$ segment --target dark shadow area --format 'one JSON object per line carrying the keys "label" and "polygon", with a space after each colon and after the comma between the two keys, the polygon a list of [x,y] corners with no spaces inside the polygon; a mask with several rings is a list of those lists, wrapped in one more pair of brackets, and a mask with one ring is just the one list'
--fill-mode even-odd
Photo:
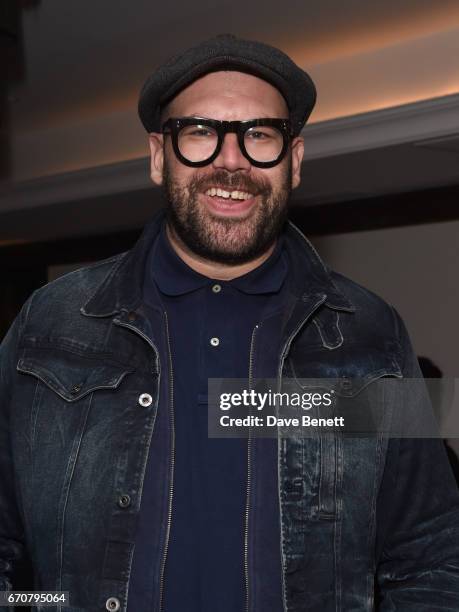
{"label": "dark shadow area", "polygon": [[23,10],[37,7],[41,0],[2,0],[0,4],[0,179],[4,179],[10,175],[11,156],[10,151],[10,102],[9,97],[12,85],[16,84],[24,78],[26,69],[24,59],[21,15]]}
{"label": "dark shadow area", "polygon": [[11,85],[17,82],[22,78],[24,71],[24,66],[20,30],[20,23],[21,6],[17,0],[3,0],[0,6],[0,60],[1,64],[0,87],[0,179],[8,177],[10,173],[10,137],[9,126],[10,122],[8,97]]}
{"label": "dark shadow area", "polygon": [[37,7],[41,0],[3,0],[0,4],[0,56],[1,60],[0,89],[0,179],[8,177],[10,173],[11,156],[10,151],[10,115],[9,110],[10,102],[9,97],[11,86],[24,79],[25,71],[24,54],[21,23],[21,15],[23,10]]}
{"label": "dark shadow area", "polygon": [[[17,210],[13,210],[0,214],[0,240],[17,240],[27,242],[21,247],[25,250],[35,244],[58,244],[68,240],[79,240],[83,243],[92,236],[98,237],[100,241],[106,240],[110,243],[112,238],[144,226],[161,206],[161,201],[157,190],[151,188],[143,190],[138,190],[87,198],[83,200],[66,202]],[[6,246],[0,249],[0,257],[12,247]]]}
{"label": "dark shadow area", "polygon": [[21,271],[16,271],[12,269],[6,270],[2,267],[1,295],[0,318],[0,339],[3,338],[22,305],[35,289],[41,286],[47,282],[47,268],[43,266],[30,266],[30,260],[27,269]]}
{"label": "dark shadow area", "polygon": [[440,187],[404,193],[392,194],[377,197],[345,202],[326,203],[309,206],[293,206],[291,214],[292,219],[310,235],[321,235],[362,231],[455,220],[459,219],[459,208],[457,204],[459,197],[459,186]]}
{"label": "dark shadow area", "polygon": [[[434,387],[428,384],[428,388],[432,404],[436,413],[437,420],[440,420],[441,416],[439,413],[442,402],[442,386],[440,381],[443,377],[443,374],[440,368],[430,359],[424,356],[420,356],[418,359],[419,365],[424,378],[429,379],[439,379],[439,384]],[[446,439],[444,442],[445,447],[456,482],[459,488],[459,459],[454,451]]]}

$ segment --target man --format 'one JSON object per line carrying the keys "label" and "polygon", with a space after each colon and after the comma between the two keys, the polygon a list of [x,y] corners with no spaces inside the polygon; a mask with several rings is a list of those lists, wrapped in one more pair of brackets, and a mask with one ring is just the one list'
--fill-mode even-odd
{"label": "man", "polygon": [[417,377],[419,372],[404,325],[395,310],[372,293],[328,269],[298,229],[286,221],[290,191],[299,184],[304,144],[300,132],[315,103],[315,88],[310,78],[277,48],[223,34],[170,60],[147,80],[140,97],[139,113],[151,141],[151,180],[164,188],[168,206],[148,224],[133,250],[68,274],[35,292],[26,303],[2,344],[0,435],[0,588],[14,589],[17,569],[27,557],[34,571],[30,589],[69,591],[70,602],[62,610],[120,610],[132,612],[280,612],[373,610],[410,612],[459,610],[459,498],[439,439],[346,438],[338,436],[214,439],[207,435],[207,378],[335,378],[354,394],[383,377]]}

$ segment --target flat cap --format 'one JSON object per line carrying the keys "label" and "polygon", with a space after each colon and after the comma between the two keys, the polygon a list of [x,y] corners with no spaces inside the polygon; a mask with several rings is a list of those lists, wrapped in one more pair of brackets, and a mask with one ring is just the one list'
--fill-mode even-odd
{"label": "flat cap", "polygon": [[316,89],[310,76],[293,62],[290,57],[278,49],[264,43],[240,38],[230,34],[222,34],[197,45],[171,58],[148,77],[140,93],[138,108],[140,118],[147,132],[161,132],[160,119],[161,108],[189,84],[207,73],[222,70],[235,70],[252,74],[265,80],[278,89],[285,99],[289,110],[293,134],[298,135],[309,117],[316,101]]}

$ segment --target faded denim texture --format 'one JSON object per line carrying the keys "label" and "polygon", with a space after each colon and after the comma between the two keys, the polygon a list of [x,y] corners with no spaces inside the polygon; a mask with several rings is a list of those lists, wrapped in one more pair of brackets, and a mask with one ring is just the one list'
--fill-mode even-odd
{"label": "faded denim texture", "polygon": [[[1,345],[0,396],[0,590],[15,588],[16,569],[29,562],[34,571],[28,589],[70,591],[70,605],[57,608],[65,612],[126,609],[132,558],[146,463],[157,414],[168,415],[173,408],[170,398],[159,398],[159,376],[170,376],[168,359],[152,342],[151,323],[141,299],[145,259],[163,217],[161,212],[146,228],[133,250],[70,273],[36,291],[27,301]],[[285,612],[395,612],[451,612],[459,610],[459,497],[440,439],[349,438],[319,435],[311,438],[278,438],[278,465],[283,595]],[[272,330],[254,334],[253,376],[262,375],[264,361],[272,362],[272,333],[278,333],[282,350],[275,356],[279,378],[340,378],[347,389],[385,377],[417,377],[421,375],[404,325],[394,309],[368,290],[327,269],[305,237],[290,223],[285,233],[290,263],[290,306],[264,323]],[[174,444],[165,443],[157,460],[159,498],[157,519],[152,523],[152,538],[157,566],[152,570],[153,596],[148,612],[160,612],[160,566],[167,546],[168,494],[173,476],[170,462]],[[251,489],[248,552],[248,611],[263,612],[259,604],[264,581],[280,578],[258,575],[253,543],[257,541],[257,483]],[[159,419],[166,440],[173,440],[173,419]],[[253,440],[254,475],[257,469],[261,441]],[[110,597],[116,607],[106,607]],[[151,402],[139,399],[145,393]]]}

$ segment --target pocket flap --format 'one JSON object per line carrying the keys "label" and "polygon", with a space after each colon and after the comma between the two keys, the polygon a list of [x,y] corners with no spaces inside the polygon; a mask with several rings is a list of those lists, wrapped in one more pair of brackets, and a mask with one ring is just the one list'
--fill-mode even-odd
{"label": "pocket flap", "polygon": [[68,402],[76,401],[89,393],[98,389],[115,389],[126,375],[134,370],[128,366],[115,361],[111,355],[93,353],[86,355],[79,354],[59,347],[52,348],[26,347],[22,352],[17,364],[17,370],[23,373],[33,375],[45,384],[52,390]]}
{"label": "pocket flap", "polygon": [[323,377],[322,372],[324,368],[322,362],[318,361],[307,365],[307,376],[301,377],[295,367],[294,374],[298,384],[304,389],[319,388],[332,389],[337,395],[350,398],[355,396],[373,382],[384,377],[390,377],[403,378],[402,371],[392,353],[377,352],[355,353],[343,364],[336,364],[328,363],[326,367],[328,377]]}
{"label": "pocket flap", "polygon": [[373,382],[385,377],[391,377],[402,378],[402,373],[397,364],[393,363],[385,367],[381,367],[380,369],[367,373],[359,378],[348,378],[344,376],[338,381],[336,381],[334,388],[335,394],[345,397],[353,397],[359,394],[364,389]]}

